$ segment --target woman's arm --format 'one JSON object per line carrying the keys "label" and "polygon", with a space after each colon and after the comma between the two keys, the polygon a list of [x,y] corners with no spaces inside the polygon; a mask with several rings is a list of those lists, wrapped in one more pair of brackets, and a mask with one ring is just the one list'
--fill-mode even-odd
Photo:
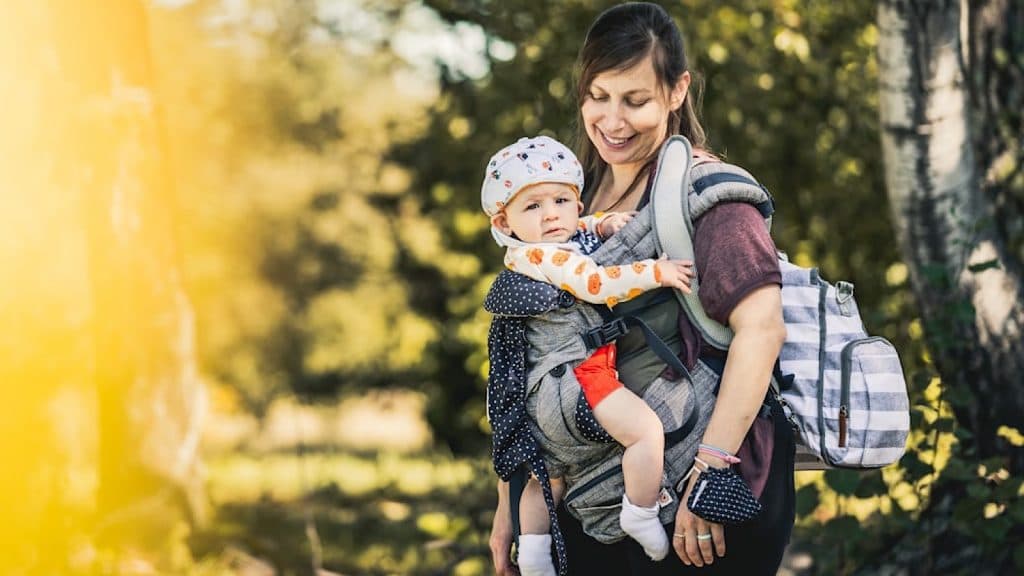
{"label": "woman's arm", "polygon": [[[780,274],[774,245],[768,235],[761,216],[753,206],[741,204],[725,204],[714,207],[697,224],[694,247],[702,280],[701,301],[711,317],[730,326],[734,333],[714,409],[701,442],[733,453],[737,451],[762,404],[769,385],[773,367],[786,335],[782,314]],[[695,516],[682,504],[677,515],[676,533],[687,533],[685,538],[674,538],[674,546],[684,563],[700,566],[714,561],[714,553],[724,556],[726,544],[722,527]],[[726,467],[724,460],[702,454],[700,458],[715,467]],[[684,503],[696,479],[695,474],[683,498]],[[697,540],[697,534],[712,534],[712,539]]]}
{"label": "woman's arm", "polygon": [[762,403],[768,388],[774,364],[786,336],[786,331],[782,316],[781,288],[771,283],[755,290],[739,302],[729,317],[729,324],[734,332],[721,383],[720,390],[710,422],[703,438],[703,443],[736,453]]}
{"label": "woman's arm", "polygon": [[510,510],[509,483],[499,479],[497,484],[498,494],[498,500],[492,525],[489,543],[495,574],[499,576],[518,576],[520,571],[512,564],[510,555],[513,539],[513,533]]}
{"label": "woman's arm", "polygon": [[[734,331],[717,400],[702,442],[735,454],[762,404],[770,381],[772,369],[786,335],[785,327],[782,319],[781,290],[778,285],[766,285],[756,289],[741,300],[729,317],[729,323]],[[676,518],[676,533],[686,536],[673,538],[674,547],[685,564],[703,565],[713,563],[715,555],[725,556],[726,544],[722,526],[705,521],[691,513],[685,504],[698,477],[695,473],[682,497]],[[702,454],[701,459],[713,467],[727,467],[727,462],[711,455]],[[712,534],[709,540],[696,539],[697,534]]]}

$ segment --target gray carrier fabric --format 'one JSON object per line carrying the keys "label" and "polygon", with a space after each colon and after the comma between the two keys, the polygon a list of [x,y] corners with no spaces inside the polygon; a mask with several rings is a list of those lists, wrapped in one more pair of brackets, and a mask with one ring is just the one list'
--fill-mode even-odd
{"label": "gray carrier fabric", "polygon": [[[576,412],[580,404],[581,389],[572,369],[593,352],[583,344],[579,333],[604,322],[592,306],[579,304],[569,308],[559,309],[527,321],[528,359],[527,390],[527,412],[532,418],[533,432],[539,443],[551,475],[565,478],[568,488],[564,501],[569,511],[580,520],[586,533],[601,542],[609,543],[625,538],[618,521],[624,487],[621,466],[622,447],[618,444],[587,440],[577,423]],[[678,430],[695,409],[697,424],[690,434],[666,448],[661,517],[662,523],[672,522],[678,505],[673,487],[689,468],[713,407],[717,374],[699,362],[691,372],[693,382],[683,377],[671,382],[659,376],[652,382],[629,386],[644,398],[660,417],[667,433]],[[652,257],[656,252],[651,229],[650,211],[646,208],[591,256],[601,264],[622,263]],[[669,325],[676,333],[678,306],[671,298],[664,303],[639,313],[656,325]],[[660,314],[672,314],[672,323],[658,323],[654,317]],[[664,362],[655,357],[653,363],[661,365],[658,372],[664,371]],[[660,334],[665,341],[674,335]]]}

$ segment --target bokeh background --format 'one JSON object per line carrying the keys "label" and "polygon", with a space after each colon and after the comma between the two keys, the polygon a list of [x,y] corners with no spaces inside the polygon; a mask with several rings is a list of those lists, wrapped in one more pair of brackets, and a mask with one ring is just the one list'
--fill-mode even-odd
{"label": "bokeh background", "polygon": [[[0,7],[0,383],[2,452],[0,574],[281,574],[491,574],[487,538],[496,499],[484,405],[487,316],[480,303],[502,260],[479,207],[478,190],[486,157],[519,136],[546,133],[570,142],[574,133],[573,62],[588,24],[608,1],[324,0],[15,0]],[[666,4],[686,35],[691,64],[703,82],[704,119],[714,151],[755,173],[778,200],[774,239],[797,263],[819,266],[827,278],[853,280],[869,329],[899,346],[912,389],[914,431],[902,463],[879,470],[798,473],[798,523],[784,571],[795,574],[1012,572],[1023,569],[1021,481],[1007,461],[962,448],[972,433],[956,423],[955,404],[972,398],[949,393],[935,368],[888,210],[880,145],[877,2],[867,0],[688,0]],[[966,552],[947,562],[930,542],[953,533]],[[937,507],[931,490],[943,477],[954,484],[955,502]],[[1002,445],[1024,445],[1020,425],[999,425]],[[1004,56],[1019,79],[1024,63],[1022,44]],[[1007,125],[1020,129],[1019,109]]]}

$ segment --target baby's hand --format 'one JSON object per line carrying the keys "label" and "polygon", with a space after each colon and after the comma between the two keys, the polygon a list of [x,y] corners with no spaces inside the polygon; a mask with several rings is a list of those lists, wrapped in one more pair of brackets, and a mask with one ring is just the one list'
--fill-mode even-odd
{"label": "baby's hand", "polygon": [[689,260],[670,260],[662,258],[656,262],[656,277],[661,286],[674,288],[682,291],[687,294],[691,293],[690,284],[694,274],[693,267],[693,262]]}
{"label": "baby's hand", "polygon": [[622,212],[610,214],[599,222],[597,233],[603,239],[609,238],[623,228],[637,213],[635,210],[630,212]]}

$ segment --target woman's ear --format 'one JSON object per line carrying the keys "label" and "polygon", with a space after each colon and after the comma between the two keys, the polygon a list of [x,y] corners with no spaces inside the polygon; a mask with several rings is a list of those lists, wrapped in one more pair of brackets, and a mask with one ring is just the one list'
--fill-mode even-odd
{"label": "woman's ear", "polygon": [[503,211],[491,217],[491,225],[496,228],[505,235],[511,235],[512,233],[511,229],[508,224],[508,220],[506,215]]}
{"label": "woman's ear", "polygon": [[687,95],[689,86],[691,82],[691,76],[688,71],[684,71],[670,93],[670,97],[669,101],[671,110],[678,110],[682,105]]}

